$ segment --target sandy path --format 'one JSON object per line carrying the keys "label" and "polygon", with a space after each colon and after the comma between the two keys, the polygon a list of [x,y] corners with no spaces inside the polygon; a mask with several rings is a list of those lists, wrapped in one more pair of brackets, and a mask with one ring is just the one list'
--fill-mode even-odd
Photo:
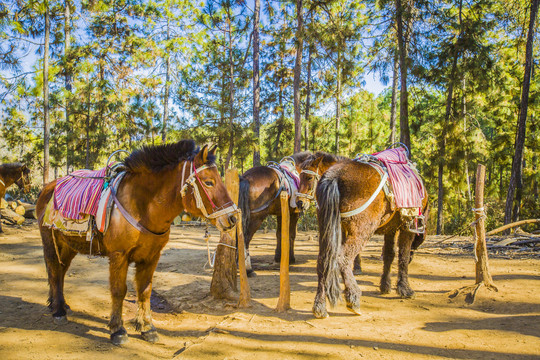
{"label": "sandy path", "polygon": [[[410,267],[410,281],[417,294],[414,300],[401,300],[394,294],[382,296],[377,292],[382,263],[380,259],[381,239],[375,237],[363,255],[363,274],[356,277],[363,291],[363,315],[354,317],[342,304],[330,311],[330,319],[318,320],[312,316],[311,309],[316,287],[315,261],[317,252],[317,241],[309,241],[307,233],[300,233],[297,243],[297,264],[291,267],[292,310],[281,315],[274,312],[279,290],[278,266],[272,263],[275,243],[274,234],[258,234],[252,243],[252,253],[258,276],[250,279],[252,307],[240,311],[208,296],[212,271],[203,268],[206,261],[206,247],[202,237],[203,230],[175,228],[154,276],[153,320],[161,336],[159,344],[148,344],[127,324],[130,340],[124,347],[112,346],[106,326],[110,310],[107,259],[76,256],[66,278],[66,298],[73,311],[68,325],[55,326],[45,305],[48,290],[40,240],[36,226],[15,229],[6,227],[6,234],[0,236],[0,359],[66,359],[126,357],[133,359],[173,358],[184,359],[365,359],[435,359],[440,358],[477,359],[540,359],[540,260],[490,258],[490,267],[499,292],[495,294],[482,289],[475,305],[466,306],[462,298],[448,299],[448,291],[474,283],[474,268],[472,256],[447,252],[419,251]],[[136,308],[133,287],[130,283],[124,309],[126,321],[134,317]]]}

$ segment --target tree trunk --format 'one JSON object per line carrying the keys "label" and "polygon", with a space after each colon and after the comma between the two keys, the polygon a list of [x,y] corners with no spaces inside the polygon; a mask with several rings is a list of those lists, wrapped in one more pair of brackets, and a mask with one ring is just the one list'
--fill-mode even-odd
{"label": "tree trunk", "polygon": [[302,0],[296,0],[297,14],[296,44],[296,57],[294,71],[293,89],[294,95],[294,120],[295,124],[294,141],[294,153],[301,152],[301,133],[302,129],[301,124],[300,97],[300,86],[302,65],[303,45],[303,4]]}
{"label": "tree trunk", "polygon": [[49,91],[48,78],[49,56],[49,47],[50,27],[49,10],[48,1],[45,1],[45,25],[43,64],[43,93],[44,131],[44,149],[43,172],[43,184],[47,184],[49,181],[49,169],[50,165],[49,154],[50,129],[49,110]]}
{"label": "tree trunk", "polygon": [[526,131],[526,121],[527,117],[529,93],[532,65],[533,43],[535,32],[535,22],[538,10],[540,0],[533,0],[531,5],[529,26],[526,47],[526,51],[524,77],[522,89],[520,108],[515,144],[515,152],[512,164],[512,168],[506,200],[505,209],[504,224],[508,224],[511,220],[514,197],[516,186],[521,180],[523,154]]}
{"label": "tree trunk", "polygon": [[339,145],[339,135],[341,115],[341,57],[341,47],[339,47],[338,52],[338,58],[336,66],[337,74],[336,102],[336,114],[335,137],[335,155],[339,155],[340,150]]}
{"label": "tree trunk", "polygon": [[234,108],[234,73],[232,43],[232,29],[230,9],[229,7],[228,12],[228,37],[229,42],[228,46],[229,68],[229,132],[230,132],[228,153],[225,164],[225,170],[228,169],[232,159],[234,143],[234,130],[233,126]]}
{"label": "tree trunk", "polygon": [[462,0],[460,0],[459,13],[460,31],[454,45],[454,50],[452,66],[448,87],[444,121],[442,125],[442,132],[440,142],[438,172],[438,198],[437,221],[437,235],[442,234],[444,191],[444,185],[443,181],[444,169],[446,162],[446,139],[452,108],[453,93],[457,69],[457,63],[459,56],[459,42],[462,32],[462,18],[461,14],[462,8]]}
{"label": "tree trunk", "polygon": [[[69,170],[71,161],[71,149],[72,127],[70,123],[70,95],[72,90],[71,77],[71,73],[69,69],[69,66],[65,66],[64,70],[65,72],[65,87],[67,95],[66,96],[65,108],[66,132],[66,174],[69,174]],[[64,5],[65,6],[64,13],[64,31],[65,35],[64,52],[64,56],[68,62],[68,56],[70,48],[71,32],[70,23],[71,19],[70,10],[70,0],[65,0]]]}
{"label": "tree trunk", "polygon": [[310,103],[311,89],[311,77],[312,55],[312,46],[310,43],[309,48],[308,58],[307,71],[307,77],[306,82],[307,80],[306,102],[305,123],[304,150],[306,151],[308,150],[309,138],[310,110],[311,102]]}
{"label": "tree trunk", "polygon": [[[91,108],[90,110],[91,102],[91,97],[92,89],[90,83],[88,83],[87,105],[87,109],[86,122],[85,126],[86,128],[86,151],[85,164],[85,168],[88,169],[90,168],[90,124]],[[86,80],[89,81],[89,79]]]}
{"label": "tree trunk", "polygon": [[259,58],[259,46],[260,16],[260,0],[255,0],[254,20],[253,31],[253,124],[255,140],[256,143],[253,154],[253,166],[260,166],[260,120],[259,116],[260,108],[260,81]]}
{"label": "tree trunk", "polygon": [[[167,51],[166,55],[166,67],[165,84],[163,104],[164,110],[163,114],[162,129],[162,142],[165,143],[167,135],[167,128],[169,108],[170,86],[170,55]],[[170,37],[170,17],[169,13],[170,9],[168,6],[167,13],[166,38],[168,44]]]}
{"label": "tree trunk", "polygon": [[401,0],[395,0],[397,29],[398,45],[400,64],[400,81],[401,79],[400,88],[400,142],[406,145],[411,154],[412,152],[410,138],[408,119],[408,101],[407,78],[408,69],[407,62],[407,46],[408,40],[405,35],[403,27],[404,13],[406,14],[405,18],[410,18],[410,12],[408,0],[404,0],[408,3],[404,6]]}
{"label": "tree trunk", "polygon": [[[462,110],[463,122],[464,138],[466,139],[468,129],[467,128],[467,118],[466,95],[465,97],[466,89],[466,80],[464,76],[462,84]],[[467,185],[468,197],[468,204],[472,202],[472,198],[470,181],[468,167],[468,151],[467,146],[465,146],[464,153],[464,162],[466,181]],[[465,145],[468,145],[468,141],[465,141]]]}
{"label": "tree trunk", "polygon": [[398,80],[399,72],[399,64],[398,53],[397,48],[394,55],[393,77],[392,86],[391,113],[390,120],[390,137],[389,141],[390,145],[396,143],[396,122],[397,114],[396,110],[397,104]]}

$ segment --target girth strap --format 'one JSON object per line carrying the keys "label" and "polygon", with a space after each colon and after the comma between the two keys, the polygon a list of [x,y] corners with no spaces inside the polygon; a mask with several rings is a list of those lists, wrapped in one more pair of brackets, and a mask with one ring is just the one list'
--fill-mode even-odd
{"label": "girth strap", "polygon": [[129,213],[123,206],[118,199],[116,195],[114,187],[111,187],[111,194],[114,202],[120,212],[123,216],[134,228],[143,233],[149,234],[157,236],[161,236],[167,234],[170,230],[170,228],[164,232],[158,233],[154,232],[150,230],[145,227],[131,215]]}
{"label": "girth strap", "polygon": [[366,203],[365,203],[360,207],[356,209],[343,213],[340,214],[341,218],[345,218],[353,216],[359,214],[369,207],[378,195],[384,186],[389,175],[385,172],[382,177],[379,185],[375,191],[367,201]]}

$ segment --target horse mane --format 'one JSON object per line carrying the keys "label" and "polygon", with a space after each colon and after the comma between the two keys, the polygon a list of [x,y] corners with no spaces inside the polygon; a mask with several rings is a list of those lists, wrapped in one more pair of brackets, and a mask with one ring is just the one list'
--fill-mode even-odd
{"label": "horse mane", "polygon": [[296,164],[300,164],[304,162],[305,160],[313,155],[311,152],[312,151],[302,151],[304,152],[299,152],[292,155],[290,157],[294,159]]}
{"label": "horse mane", "polygon": [[[5,174],[11,174],[16,172],[20,170],[24,165],[25,164],[18,162],[14,162],[16,163],[11,163],[1,164],[0,167],[0,173]],[[29,169],[28,171],[25,171],[25,173],[29,173]]]}
{"label": "horse mane", "polygon": [[[178,142],[154,146],[144,146],[140,149],[133,151],[123,162],[128,172],[136,173],[137,172],[147,172],[158,173],[166,170],[170,170],[177,166],[180,162],[186,160],[191,161],[200,150],[195,144],[194,140],[182,140]],[[207,164],[215,162],[215,156],[209,156]]]}

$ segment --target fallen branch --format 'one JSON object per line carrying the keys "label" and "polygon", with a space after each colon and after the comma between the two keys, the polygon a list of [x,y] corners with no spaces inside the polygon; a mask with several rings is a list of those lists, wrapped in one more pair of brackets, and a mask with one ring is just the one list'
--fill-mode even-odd
{"label": "fallen branch", "polygon": [[540,219],[530,219],[526,220],[523,220],[508,224],[495,229],[488,232],[486,235],[489,236],[499,233],[510,228],[516,227],[522,225],[532,223],[540,223]]}

